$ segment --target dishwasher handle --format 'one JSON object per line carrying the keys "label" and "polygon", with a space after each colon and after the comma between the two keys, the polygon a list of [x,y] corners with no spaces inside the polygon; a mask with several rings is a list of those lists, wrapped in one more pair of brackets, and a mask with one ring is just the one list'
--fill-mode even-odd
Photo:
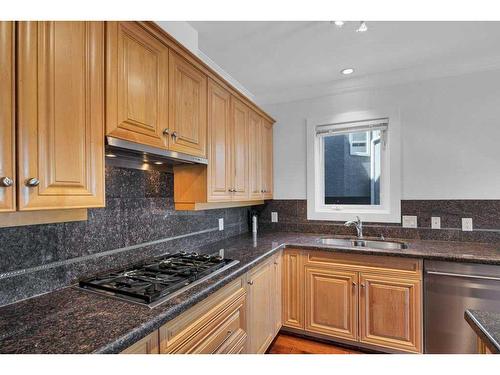
{"label": "dishwasher handle", "polygon": [[463,274],[457,273],[453,273],[437,271],[426,271],[427,274],[433,275],[446,276],[462,278],[473,279],[489,280],[494,281],[500,281],[500,277],[487,276],[477,275]]}

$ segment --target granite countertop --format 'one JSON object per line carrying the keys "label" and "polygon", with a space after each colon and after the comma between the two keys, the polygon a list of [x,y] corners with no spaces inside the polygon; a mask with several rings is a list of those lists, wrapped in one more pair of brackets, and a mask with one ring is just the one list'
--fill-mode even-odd
{"label": "granite countertop", "polygon": [[431,259],[496,264],[500,264],[500,244],[489,244],[433,241],[408,241],[409,247],[404,250],[381,250],[365,248],[350,249],[324,245],[320,241],[323,235],[285,232],[269,232],[259,234],[258,239],[249,234],[244,234],[205,246],[197,250],[201,253],[214,253],[224,248],[225,257],[240,261],[237,265],[195,286],[187,291],[152,309],[89,292],[73,286],[9,305],[0,308],[0,353],[118,353],[199,302],[232,280],[238,277],[283,247],[287,247],[367,254],[373,254]]}
{"label": "granite countertop", "polygon": [[465,310],[465,319],[476,333],[490,350],[493,353],[500,354],[500,312],[493,312],[473,310]]}

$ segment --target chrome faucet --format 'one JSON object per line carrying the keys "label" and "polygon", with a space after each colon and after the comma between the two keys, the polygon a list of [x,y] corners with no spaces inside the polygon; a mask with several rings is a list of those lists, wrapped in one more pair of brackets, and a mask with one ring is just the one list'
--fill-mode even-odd
{"label": "chrome faucet", "polygon": [[357,217],[356,215],[356,220],[347,221],[344,225],[347,226],[355,226],[357,231],[357,237],[359,238],[363,238],[363,225],[361,220],[358,215]]}

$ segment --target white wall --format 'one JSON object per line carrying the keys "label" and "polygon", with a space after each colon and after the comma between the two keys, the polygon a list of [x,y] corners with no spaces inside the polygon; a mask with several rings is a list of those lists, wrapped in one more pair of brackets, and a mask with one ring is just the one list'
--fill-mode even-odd
{"label": "white wall", "polygon": [[255,96],[233,77],[229,74],[199,48],[199,38],[198,31],[186,21],[156,21],[164,30],[172,36],[180,43],[198,57],[230,83],[244,95],[255,102]]}
{"label": "white wall", "polygon": [[278,121],[274,128],[274,199],[306,199],[306,147],[305,118],[327,116],[333,113],[392,107],[400,111],[402,152],[402,199],[500,199],[500,70],[496,70],[376,89],[370,89],[307,100],[266,106],[265,109]]}

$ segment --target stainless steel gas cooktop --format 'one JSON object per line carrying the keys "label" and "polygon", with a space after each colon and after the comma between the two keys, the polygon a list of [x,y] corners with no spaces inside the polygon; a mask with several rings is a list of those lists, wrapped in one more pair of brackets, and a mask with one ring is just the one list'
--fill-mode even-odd
{"label": "stainless steel gas cooktop", "polygon": [[235,265],[238,261],[223,258],[217,255],[201,255],[197,253],[180,252],[172,255],[166,255],[127,269],[105,273],[91,279],[80,281],[79,286],[82,288],[128,301],[146,305],[152,308],[160,304],[211,277]]}

